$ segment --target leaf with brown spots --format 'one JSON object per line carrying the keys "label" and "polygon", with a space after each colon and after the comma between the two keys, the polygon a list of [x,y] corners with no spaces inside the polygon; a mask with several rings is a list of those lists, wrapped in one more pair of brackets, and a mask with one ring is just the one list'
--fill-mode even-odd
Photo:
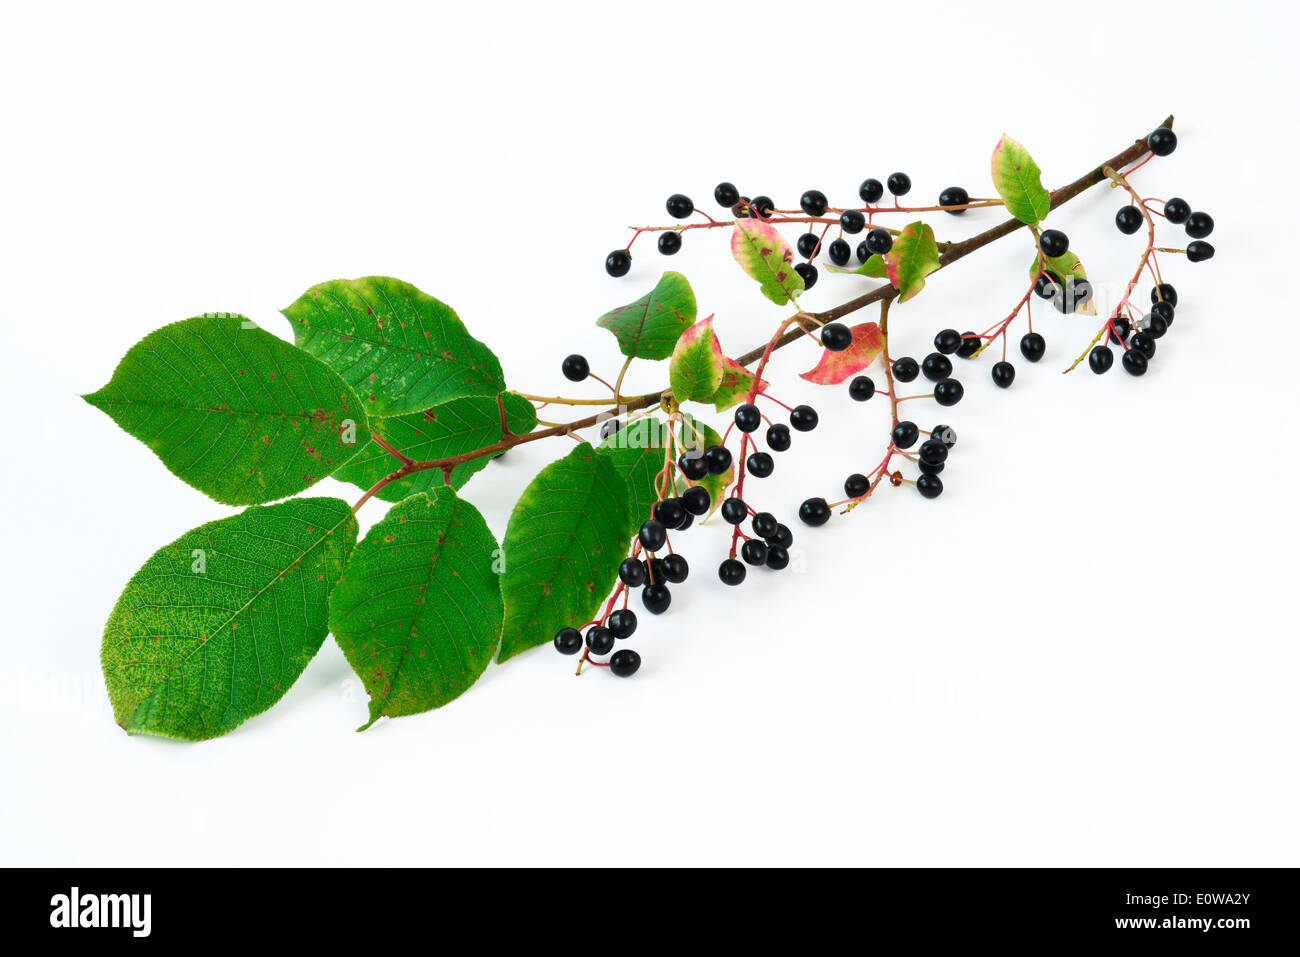
{"label": "leaf with brown spots", "polygon": [[109,415],[120,427],[146,444],[176,476],[223,504],[242,505],[268,502],[299,493],[350,460],[370,439],[368,417],[356,394],[344,379],[320,361],[235,315],[213,315],[182,320],[152,332],[128,351],[105,387],[84,399]]}
{"label": "leaf with brown spots", "polygon": [[381,716],[407,716],[440,707],[466,691],[485,670],[496,649],[503,616],[500,579],[494,568],[498,545],[478,510],[446,487],[407,498],[391,508],[359,543],[330,599],[330,630],[370,696],[368,728]]}
{"label": "leaf with brown spots", "polygon": [[734,257],[748,275],[759,282],[762,293],[775,304],[784,305],[804,291],[804,280],[794,268],[793,251],[777,230],[769,224],[755,219],[736,220],[731,242],[731,249]]}
{"label": "leaf with brown spots", "polygon": [[626,554],[629,540],[631,502],[626,484],[607,457],[596,453],[588,443],[582,443],[565,457],[545,467],[523,493],[511,514],[503,542],[505,569],[502,581],[505,611],[499,662],[553,639],[559,628],[587,623],[614,584],[619,563]]}

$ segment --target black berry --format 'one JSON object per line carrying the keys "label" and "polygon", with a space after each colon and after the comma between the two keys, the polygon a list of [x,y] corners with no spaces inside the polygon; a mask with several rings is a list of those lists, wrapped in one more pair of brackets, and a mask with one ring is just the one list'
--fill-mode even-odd
{"label": "black berry", "polygon": [[740,585],[746,578],[746,568],[739,560],[728,558],[720,564],[718,572],[720,580],[725,584],[731,586]]}
{"label": "black berry", "polygon": [[763,565],[767,557],[768,546],[763,542],[756,540],[749,540],[744,543],[741,549],[741,556],[746,564],[757,566]]}
{"label": "black berry", "polygon": [[1039,239],[1039,247],[1043,254],[1050,258],[1059,257],[1068,251],[1069,245],[1068,236],[1062,231],[1055,229],[1049,229],[1042,232]]}
{"label": "black berry", "polygon": [[879,180],[872,178],[868,178],[861,183],[859,190],[859,195],[863,202],[867,204],[876,203],[883,196],[884,188],[882,184]]}
{"label": "black berry", "polygon": [[1114,317],[1111,322],[1111,330],[1108,337],[1110,342],[1118,345],[1123,343],[1127,338],[1131,330],[1129,318],[1120,316],[1122,317]]}
{"label": "black berry", "polygon": [[1214,247],[1209,243],[1201,240],[1197,240],[1188,244],[1186,252],[1189,262],[1200,262],[1212,258],[1215,252]]}
{"label": "black berry", "polygon": [[1088,359],[1089,365],[1092,371],[1097,374],[1103,374],[1112,367],[1114,360],[1113,352],[1108,345],[1098,345],[1091,350]]}
{"label": "black berry", "polygon": [[865,227],[866,222],[864,214],[860,211],[856,210],[845,210],[840,217],[840,225],[843,231],[850,234],[856,234],[861,232]]}
{"label": "black berry", "polygon": [[587,631],[586,644],[590,652],[595,655],[606,655],[613,649],[615,638],[612,632],[604,626],[594,625]]}
{"label": "black berry", "polygon": [[962,398],[964,394],[964,388],[958,379],[949,378],[936,383],[934,387],[934,399],[940,406],[949,407],[956,405]]}
{"label": "black berry", "polygon": [[611,656],[609,663],[610,672],[617,677],[630,677],[636,673],[641,664],[641,659],[638,653],[630,649],[622,649]]}
{"label": "black berry", "polygon": [[642,546],[649,552],[656,552],[663,547],[666,541],[666,528],[662,523],[654,519],[650,519],[643,523],[639,531],[638,536]]}
{"label": "black berry", "polygon": [[1156,339],[1162,338],[1166,334],[1168,327],[1166,322],[1161,316],[1151,313],[1141,319],[1141,327],[1142,331]]}
{"label": "black berry", "polygon": [[657,242],[657,246],[660,253],[664,255],[675,255],[680,249],[682,244],[681,235],[675,231],[665,231],[660,234]]}
{"label": "black berry", "polygon": [[905,383],[909,383],[917,378],[919,371],[919,367],[915,359],[905,356],[895,360],[892,367],[892,371],[895,378]]}
{"label": "black berry", "polygon": [[813,233],[809,232],[801,235],[797,241],[797,246],[800,256],[806,259],[812,258],[815,254],[820,244],[820,238]]}
{"label": "black berry", "polygon": [[833,352],[842,352],[850,346],[853,338],[852,333],[846,325],[836,322],[832,322],[823,327],[821,331],[821,341],[824,347]]}
{"label": "black berry", "polygon": [[805,290],[813,288],[816,284],[818,279],[818,269],[810,263],[802,262],[794,264],[794,269],[803,281]]}
{"label": "black berry", "polygon": [[679,528],[687,513],[679,500],[675,498],[668,498],[656,503],[653,509],[653,518],[669,529]]}
{"label": "black berry", "polygon": [[869,478],[861,473],[854,473],[847,477],[844,483],[844,490],[846,495],[851,498],[856,498],[860,497],[866,493],[870,486]]}
{"label": "black berry", "polygon": [[622,420],[615,418],[610,418],[601,423],[600,434],[603,439],[607,439],[621,430],[623,426]]}
{"label": "black berry", "polygon": [[957,444],[957,434],[953,428],[944,424],[936,424],[931,431],[931,437],[940,441],[951,450]]}
{"label": "black berry", "polygon": [[691,515],[698,516],[706,514],[711,506],[711,496],[707,489],[702,486],[692,486],[682,493],[681,499],[684,509]]}
{"label": "black berry", "polygon": [[842,239],[836,239],[829,244],[827,248],[827,256],[833,264],[843,267],[847,264],[851,255],[851,249],[848,243]]}
{"label": "black berry", "polygon": [[708,474],[708,467],[702,454],[688,452],[681,455],[678,460],[678,467],[684,477],[691,481],[698,481]]}
{"label": "black berry", "polygon": [[950,355],[956,352],[962,344],[962,336],[954,329],[949,328],[940,331],[934,338],[934,345],[937,351],[944,355]]}
{"label": "black berry", "polygon": [[806,500],[799,506],[799,518],[806,524],[814,527],[824,525],[830,517],[830,511],[825,499],[820,497],[814,497]]}
{"label": "black berry", "polygon": [[631,609],[618,609],[611,613],[607,621],[607,626],[616,639],[624,639],[631,636],[637,629],[637,616]]}
{"label": "black berry", "polygon": [[629,587],[638,587],[646,581],[646,572],[644,564],[636,558],[627,558],[621,562],[618,573],[620,580]]}
{"label": "black berry", "polygon": [[667,610],[671,603],[671,594],[666,585],[659,582],[647,585],[642,591],[642,602],[644,607],[653,614],[658,615]]}
{"label": "black berry", "polygon": [[578,382],[585,380],[590,374],[589,364],[586,358],[579,354],[571,354],[562,361],[562,373],[567,380]]}
{"label": "black berry", "polygon": [[872,253],[870,248],[864,239],[858,245],[855,250],[856,257],[859,263],[865,263],[871,257]]}
{"label": "black berry", "polygon": [[1174,319],[1175,311],[1174,307],[1170,303],[1163,301],[1153,303],[1150,311],[1152,315],[1158,315],[1165,321],[1167,326],[1172,325]]}
{"label": "black berry", "polygon": [[787,451],[792,445],[789,427],[783,424],[773,424],[766,432],[766,442],[773,451],[780,452]]}
{"label": "black berry", "polygon": [[1117,228],[1126,235],[1131,235],[1140,229],[1144,221],[1142,214],[1136,206],[1128,205],[1117,211],[1115,221]]}
{"label": "black berry", "polygon": [[1186,222],[1192,212],[1189,202],[1179,197],[1173,197],[1165,203],[1163,211],[1168,222],[1177,225]]}
{"label": "black berry", "polygon": [[709,474],[720,475],[726,473],[732,464],[732,453],[724,446],[712,446],[705,451],[704,458]]}
{"label": "black berry", "polygon": [[983,344],[983,339],[973,332],[967,332],[962,334],[962,341],[955,354],[960,358],[967,359],[971,358],[979,351]]}
{"label": "black berry", "polygon": [[758,408],[754,404],[746,403],[737,407],[734,414],[734,420],[737,428],[746,433],[752,433],[761,425],[762,417]]}
{"label": "black berry", "polygon": [[891,250],[893,242],[892,234],[885,228],[874,228],[867,233],[864,241],[870,251],[874,254],[884,255]]}
{"label": "black berry", "polygon": [[800,198],[800,207],[806,214],[812,217],[820,217],[826,212],[827,200],[825,194],[818,190],[808,190]]}
{"label": "black berry", "polygon": [[607,256],[605,262],[606,272],[611,276],[617,278],[626,275],[630,268],[631,262],[631,256],[627,250],[620,249],[610,252]]}
{"label": "black berry", "polygon": [[[970,201],[968,192],[960,186],[951,186],[940,192],[938,205],[946,207],[967,205]],[[966,209],[948,209],[947,212],[956,215],[964,213]]]}
{"label": "black berry", "polygon": [[1138,332],[1133,334],[1130,340],[1130,351],[1137,351],[1143,355],[1147,360],[1154,358],[1156,351],[1156,342],[1154,337],[1147,333],[1143,332]]}
{"label": "black berry", "polygon": [[1038,362],[1044,356],[1046,345],[1044,337],[1040,334],[1035,332],[1028,332],[1020,339],[1020,349],[1023,356],[1030,362]]}
{"label": "black berry", "polygon": [[749,473],[757,478],[766,478],[773,474],[774,468],[774,462],[772,457],[768,452],[756,451],[749,456],[746,462],[746,466]]}
{"label": "black berry", "polygon": [[766,536],[765,539],[769,545],[777,545],[788,549],[793,544],[793,537],[789,528],[783,524],[778,524],[776,533],[770,536]]}
{"label": "black berry", "polygon": [[722,182],[715,187],[714,194],[715,201],[722,207],[729,209],[737,205],[740,200],[740,195],[736,187],[731,182]]}
{"label": "black berry", "polygon": [[1152,303],[1163,300],[1176,307],[1178,302],[1178,296],[1175,288],[1172,284],[1164,283],[1153,288],[1150,295]]}
{"label": "black berry", "polygon": [[994,384],[1002,388],[1009,388],[1014,381],[1015,377],[1015,368],[1010,362],[1004,361],[999,361],[992,366],[991,373]]}
{"label": "black berry", "polygon": [[670,196],[666,203],[666,208],[669,215],[676,219],[684,219],[690,216],[694,211],[694,205],[692,200],[683,194],[678,193]]}
{"label": "black berry", "polygon": [[875,389],[874,381],[870,377],[863,375],[859,375],[852,379],[849,386],[849,394],[852,399],[856,401],[867,401],[874,395]]}
{"label": "black berry", "polygon": [[737,525],[744,521],[748,514],[748,509],[744,501],[737,497],[730,497],[722,503],[720,510],[721,515],[726,522],[733,525]]}
{"label": "black berry", "polygon": [[1213,232],[1214,224],[1213,218],[1206,212],[1197,211],[1191,213],[1184,226],[1186,234],[1195,239],[1203,239],[1207,237]]}
{"label": "black berry", "polygon": [[755,534],[762,538],[767,539],[775,535],[779,527],[779,524],[775,516],[768,512],[758,512],[751,523],[751,527]]}
{"label": "black berry", "polygon": [[789,563],[789,555],[787,547],[774,544],[769,544],[767,549],[766,566],[774,570],[780,570],[786,568]]}
{"label": "black berry", "polygon": [[1136,376],[1141,376],[1147,371],[1149,358],[1136,349],[1130,349],[1124,353],[1122,360],[1122,364],[1125,370],[1130,374]]}
{"label": "black berry", "polygon": [[1173,130],[1166,127],[1159,127],[1148,136],[1147,143],[1148,148],[1154,155],[1163,157],[1170,155],[1175,149],[1177,145],[1177,137]]}
{"label": "black berry", "polygon": [[760,218],[769,218],[773,213],[775,209],[774,201],[769,197],[765,195],[755,196],[751,204]]}
{"label": "black berry", "polygon": [[933,499],[938,497],[942,494],[943,488],[942,480],[936,475],[930,474],[921,474],[916,481],[916,486],[919,493],[924,497],[928,499]]}
{"label": "black berry", "polygon": [[814,430],[818,423],[818,415],[812,407],[807,405],[799,405],[792,409],[789,416],[791,425],[798,431],[806,432]]}
{"label": "black berry", "polygon": [[895,196],[902,196],[910,191],[912,184],[909,176],[902,172],[894,172],[887,178],[887,187],[890,193]]}
{"label": "black berry", "polygon": [[907,449],[916,443],[919,434],[919,430],[915,423],[908,419],[897,424],[891,431],[891,437],[894,444],[901,449]]}
{"label": "black berry", "polygon": [[950,377],[953,370],[952,363],[948,357],[940,353],[935,352],[927,355],[921,364],[921,371],[927,379],[933,382]]}
{"label": "black berry", "polygon": [[667,556],[663,559],[664,565],[664,578],[671,583],[680,583],[685,582],[689,574],[689,564],[685,558],[679,554],[674,553]]}
{"label": "black berry", "polygon": [[569,627],[560,629],[554,639],[554,647],[561,653],[567,655],[576,654],[583,646],[583,637],[577,629]]}

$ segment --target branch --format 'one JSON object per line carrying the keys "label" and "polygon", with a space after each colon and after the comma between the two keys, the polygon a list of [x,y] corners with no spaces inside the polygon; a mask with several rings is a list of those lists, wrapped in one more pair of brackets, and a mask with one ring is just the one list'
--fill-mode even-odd
{"label": "branch", "polygon": [[[419,471],[441,469],[447,474],[456,466],[475,459],[496,454],[526,443],[567,434],[593,426],[604,418],[661,404],[667,392],[662,390],[624,399],[620,406],[579,420],[522,435],[507,435],[498,442],[480,449],[443,459],[405,464],[371,488],[355,507],[354,511],[385,485]],[[866,294],[820,313],[801,313],[788,320],[799,327],[738,357],[736,361],[746,366],[807,335],[809,330],[851,314],[873,304],[897,298],[898,290],[889,284],[882,284]],[[1097,165],[1074,181],[1051,193],[1050,209],[1056,209],[1107,178],[1106,169],[1121,170],[1148,152],[1144,135],[1121,152]],[[969,239],[949,245],[939,258],[940,270],[993,242],[1026,227],[1019,219],[1011,218]],[[1172,128],[1173,119],[1172,115],[1161,122],[1160,127]],[[584,400],[584,404],[595,404],[600,400]]]}

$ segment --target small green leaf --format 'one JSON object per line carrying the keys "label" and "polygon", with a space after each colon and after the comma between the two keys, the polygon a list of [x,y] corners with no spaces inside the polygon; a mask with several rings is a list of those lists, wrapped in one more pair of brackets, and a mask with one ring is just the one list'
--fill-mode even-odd
{"label": "small green leaf", "polygon": [[356,541],[357,523],[347,503],[334,498],[307,498],[247,509],[236,515],[196,527],[154,554],[128,583],[108,619],[100,656],[115,720],[127,731],[195,741],[220,736],[270,707],[284,695],[320,647],[327,632],[328,598]]}
{"label": "small green leaf", "polygon": [[[707,448],[723,445],[721,436],[708,424],[684,412],[679,437],[679,445],[684,455],[702,455]],[[710,510],[706,518],[719,508],[724,498],[726,490],[733,480],[735,466],[733,462],[733,466],[721,475],[707,474],[698,481],[687,481],[687,486],[700,485],[709,492],[711,500]]]}
{"label": "small green leaf", "polygon": [[[1086,271],[1075,253],[1070,250],[1058,257],[1043,257],[1043,270],[1049,273],[1063,287],[1069,278],[1087,279]],[[1094,303],[1090,300],[1076,307],[1076,313],[1090,316],[1097,315]],[[1039,272],[1038,257],[1036,254],[1030,262],[1029,271],[1032,280],[1036,280]]]}
{"label": "small green leaf", "polygon": [[523,493],[511,514],[503,543],[505,570],[501,583],[506,612],[498,661],[502,662],[527,649],[551,641],[562,627],[579,626],[592,619],[599,605],[614,585],[619,563],[627,552],[631,505],[628,488],[608,458],[597,454],[590,445],[584,442],[565,457],[545,467]]}
{"label": "small green leaf", "polygon": [[669,357],[679,336],[696,321],[697,307],[694,294],[685,277],[678,272],[669,271],[664,273],[654,289],[633,303],[613,310],[597,319],[597,325],[611,331],[618,339],[620,350],[625,356],[651,360],[661,360]]}
{"label": "small green leaf", "polygon": [[804,280],[794,268],[793,252],[778,231],[769,224],[756,219],[742,219],[736,221],[731,241],[731,249],[734,257],[748,275],[759,282],[762,293],[775,304],[784,305],[804,291]]}
{"label": "small green leaf", "polygon": [[[449,401],[427,410],[378,419],[372,422],[374,434],[399,452],[417,461],[437,460],[473,451],[495,443],[501,439],[500,414],[495,397],[469,397]],[[367,490],[400,466],[399,461],[372,440],[350,461],[334,473],[334,477]],[[441,470],[432,469],[418,472],[383,487],[375,496],[394,503],[419,492],[427,492],[446,484]],[[533,431],[537,420],[533,404],[514,393],[502,393],[509,430],[517,435]],[[484,457],[458,464],[450,473],[450,485],[459,489],[476,473],[487,466],[491,459]]]}
{"label": "small green leaf", "polygon": [[444,486],[406,499],[390,509],[357,546],[330,598],[329,628],[370,696],[368,729],[380,716],[399,717],[438,708],[459,696],[479,678],[495,653],[503,619],[497,543],[477,509]]}
{"label": "small green leaf", "polygon": [[84,399],[109,415],[120,427],[146,444],[177,477],[221,503],[235,505],[263,503],[296,494],[329,475],[359,452],[370,439],[367,415],[353,390],[335,371],[239,316],[222,314],[182,320],[152,332],[128,351],[105,387]]}
{"label": "small green leaf", "polygon": [[[754,385],[755,374],[730,357],[724,357],[722,378],[718,388],[711,398],[716,410],[721,412],[745,399]],[[759,391],[763,391],[769,383],[764,380],[759,383]]]}
{"label": "small green leaf", "polygon": [[659,498],[657,490],[666,459],[669,433],[665,424],[652,416],[637,420],[607,437],[597,450],[597,454],[608,459],[627,486],[631,499],[627,537],[633,537],[643,522],[651,517],[651,510]]}
{"label": "small green leaf", "polygon": [[1041,183],[1041,171],[1028,152],[1022,145],[1004,134],[993,151],[991,165],[994,185],[1010,213],[1025,224],[1034,225],[1046,218],[1051,209],[1051,196]]}
{"label": "small green leaf", "polygon": [[297,346],[331,366],[354,387],[373,416],[386,416],[421,410],[463,396],[494,396],[505,389],[500,363],[488,347],[471,336],[452,308],[403,281],[386,277],[367,277],[354,280],[334,280],[314,286],[282,312],[292,324]]}
{"label": "small green leaf", "polygon": [[888,269],[884,257],[879,254],[873,254],[863,263],[855,268],[840,267],[826,262],[825,267],[829,272],[845,274],[853,274],[876,278],[888,278]]}
{"label": "small green leaf", "polygon": [[877,322],[865,322],[852,327],[852,339],[849,347],[839,352],[824,350],[818,363],[810,372],[802,373],[800,377],[813,383],[825,385],[839,384],[849,377],[868,367],[883,353],[884,341]]}
{"label": "small green leaf", "polygon": [[719,341],[714,333],[711,316],[694,324],[679,337],[673,352],[670,365],[670,382],[674,396],[678,402],[694,401],[707,401],[718,391],[723,375],[723,356]]}
{"label": "small green leaf", "polygon": [[905,227],[895,240],[890,252],[884,256],[890,281],[900,292],[899,302],[905,302],[921,291],[925,284],[925,276],[940,268],[939,254],[932,229],[924,223],[918,221]]}

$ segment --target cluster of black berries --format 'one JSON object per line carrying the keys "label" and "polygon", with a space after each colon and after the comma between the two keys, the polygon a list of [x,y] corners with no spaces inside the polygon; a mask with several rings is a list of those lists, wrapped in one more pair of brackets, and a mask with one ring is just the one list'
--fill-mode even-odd
{"label": "cluster of black berries", "polygon": [[1108,341],[1093,348],[1088,357],[1089,365],[1094,373],[1101,374],[1110,370],[1114,363],[1114,356],[1110,344],[1124,346],[1121,362],[1126,371],[1135,376],[1144,375],[1156,353],[1156,341],[1166,335],[1173,322],[1178,297],[1176,289],[1170,284],[1164,283],[1153,288],[1150,293],[1151,309],[1139,322],[1136,331],[1127,316],[1113,315],[1109,323]]}
{"label": "cluster of black berries", "polygon": [[[1214,224],[1212,216],[1204,211],[1193,211],[1189,203],[1180,197],[1173,197],[1165,203],[1163,209],[1166,220],[1172,224],[1183,225],[1186,233],[1192,240],[1185,249],[1189,261],[1198,262],[1212,258],[1215,252],[1214,246],[1203,240],[1213,232]],[[1123,233],[1132,234],[1140,228],[1145,217],[1137,206],[1129,205],[1121,208],[1116,214],[1115,220],[1117,228]]]}
{"label": "cluster of black berries", "polygon": [[[1046,268],[1039,274],[1034,291],[1039,297],[1048,300],[1061,314],[1072,314],[1080,307],[1092,300],[1094,293],[1093,287],[1087,279],[1072,276],[1064,281],[1050,269]],[[1069,250],[1069,238],[1062,230],[1048,229],[1039,234],[1039,248],[1045,257],[1054,258],[1064,255]]]}

